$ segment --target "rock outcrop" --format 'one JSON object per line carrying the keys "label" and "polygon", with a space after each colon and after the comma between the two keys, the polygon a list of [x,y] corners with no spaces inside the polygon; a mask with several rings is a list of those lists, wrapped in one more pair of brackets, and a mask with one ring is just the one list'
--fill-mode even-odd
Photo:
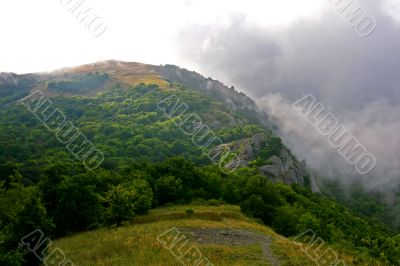
{"label": "rock outcrop", "polygon": [[[274,155],[265,160],[265,164],[257,167],[260,173],[275,182],[282,182],[286,184],[299,184],[304,185],[305,182],[304,177],[307,173],[304,165],[296,160],[288,151],[286,148],[282,148],[278,155]],[[245,166],[249,165],[251,161],[257,159],[258,155],[265,144],[268,137],[265,133],[259,133],[250,138],[243,139],[227,144],[220,145],[221,147],[216,146],[215,150],[219,150],[224,149],[228,146],[230,150],[236,153],[240,159],[239,166]],[[237,165],[236,163],[231,165]]]}
{"label": "rock outcrop", "polygon": [[286,184],[300,184],[304,185],[304,177],[306,174],[305,166],[293,159],[288,152],[284,149],[282,149],[279,157],[277,156],[273,156],[268,160],[269,164],[265,165],[259,167],[260,173],[271,178],[274,181],[278,182],[282,182]]}

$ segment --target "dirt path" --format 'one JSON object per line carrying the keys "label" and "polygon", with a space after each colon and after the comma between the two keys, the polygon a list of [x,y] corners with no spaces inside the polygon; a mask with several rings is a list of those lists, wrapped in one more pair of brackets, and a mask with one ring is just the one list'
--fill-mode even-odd
{"label": "dirt path", "polygon": [[181,231],[197,242],[205,244],[237,245],[246,245],[253,244],[257,243],[262,245],[264,258],[268,261],[270,265],[275,266],[279,266],[280,264],[276,257],[271,251],[270,246],[272,242],[272,237],[259,234],[246,230],[227,229],[209,228],[180,228],[179,230]]}

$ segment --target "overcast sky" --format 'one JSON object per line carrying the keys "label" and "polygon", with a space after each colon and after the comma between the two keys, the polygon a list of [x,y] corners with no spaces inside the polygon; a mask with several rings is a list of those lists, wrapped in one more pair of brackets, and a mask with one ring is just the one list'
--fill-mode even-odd
{"label": "overcast sky", "polygon": [[[294,113],[291,104],[305,94],[311,93],[344,123],[367,149],[377,157],[376,171],[367,177],[358,177],[371,187],[399,183],[400,175],[400,0],[354,0],[353,4],[361,8],[376,21],[376,30],[366,37],[361,37],[337,9],[334,3],[346,2],[350,0],[241,0],[148,0],[144,1],[67,0],[2,0],[0,4],[0,25],[2,36],[0,47],[0,71],[21,73],[47,71],[59,68],[110,59],[157,64],[175,64],[217,79],[248,94],[278,122],[285,140],[301,159],[306,159],[311,166],[322,171],[327,175],[345,180],[358,175],[320,135]],[[100,15],[104,32],[96,38],[68,9],[79,1],[84,1],[83,5]]]}
{"label": "overcast sky", "polygon": [[[309,165],[323,175],[330,178],[339,178],[345,183],[360,182],[369,188],[387,190],[400,184],[400,111],[400,0],[373,0],[353,1],[353,6],[361,9],[376,22],[376,29],[367,36],[360,36],[349,22],[337,9],[336,3],[349,3],[345,0],[317,1],[324,4],[318,6],[310,2],[308,10],[286,18],[287,23],[267,23],[269,16],[251,17],[239,13],[230,14],[228,23],[221,25],[204,25],[193,23],[181,28],[178,39],[179,57],[183,62],[194,63],[200,72],[220,79],[248,94],[272,117],[279,126],[281,136],[298,157],[306,160]],[[318,101],[326,106],[326,111],[332,113],[377,160],[376,169],[367,175],[361,175],[355,171],[329,143],[327,138],[318,133],[309,122],[298,114],[292,107],[292,103],[307,94],[313,94]],[[295,1],[288,1],[285,8],[275,12],[283,17],[286,10],[300,10],[305,8],[291,6]]]}
{"label": "overcast sky", "polygon": [[84,0],[84,5],[94,10],[104,21],[108,28],[100,37],[94,38],[76,18],[67,10],[69,1],[77,3],[82,0],[43,0],[39,1],[21,0],[1,0],[0,5],[0,25],[2,36],[0,55],[0,71],[11,71],[19,73],[35,72],[107,59],[114,59],[159,64],[171,63],[178,64],[186,63],[188,67],[196,67],[194,62],[184,62],[180,56],[177,47],[177,35],[190,24],[196,25],[225,27],[231,25],[233,16],[244,16],[247,23],[260,27],[272,27],[278,30],[301,18],[315,17],[319,15],[322,5],[316,0],[309,0],[304,3],[292,0],[269,1],[201,0],[179,0],[165,1],[161,0],[131,1],[116,0],[112,1],[98,0]]}

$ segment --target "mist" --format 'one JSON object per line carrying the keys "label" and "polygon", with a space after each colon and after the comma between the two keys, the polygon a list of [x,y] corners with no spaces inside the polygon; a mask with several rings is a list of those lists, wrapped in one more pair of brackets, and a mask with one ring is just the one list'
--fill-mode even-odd
{"label": "mist", "polygon": [[[359,3],[377,22],[376,30],[367,37],[360,37],[354,29],[328,2],[320,16],[308,19],[298,20],[287,27],[277,28],[269,28],[249,23],[244,15],[231,15],[230,22],[223,25],[188,25],[180,31],[178,41],[179,53],[182,61],[197,66],[199,72],[215,77],[252,97],[279,127],[279,133],[298,158],[306,160],[307,164],[321,175],[330,179],[337,179],[346,184],[357,182],[372,190],[383,190],[400,185],[400,40],[400,25],[393,15],[396,13],[393,5],[398,2],[392,0],[378,1],[367,0]],[[360,175],[354,169],[329,143],[291,104],[310,93],[349,130],[377,159],[377,164],[373,171],[366,175]]]}

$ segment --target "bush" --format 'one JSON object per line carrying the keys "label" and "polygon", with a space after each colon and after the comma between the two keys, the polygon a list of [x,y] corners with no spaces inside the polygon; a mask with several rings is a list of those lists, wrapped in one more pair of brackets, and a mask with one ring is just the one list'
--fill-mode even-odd
{"label": "bush", "polygon": [[265,212],[265,205],[263,199],[258,195],[251,195],[251,196],[240,204],[241,211],[247,215],[251,217],[257,218],[261,218],[265,217],[264,210]]}
{"label": "bush", "polygon": [[134,198],[134,205],[135,211],[137,215],[142,215],[146,213],[150,210],[152,206],[153,196],[153,192],[149,185],[147,181],[141,179],[137,179],[133,181],[133,185],[132,187],[136,192]]}
{"label": "bush", "polygon": [[273,226],[275,230],[279,233],[284,235],[285,236],[292,236],[302,232],[303,231],[298,231],[299,221],[299,220],[302,215],[304,211],[298,208],[287,205],[288,206],[283,206],[277,209],[276,215],[274,217],[273,222]]}
{"label": "bush", "polygon": [[116,186],[112,186],[110,190],[106,193],[104,198],[105,208],[105,212],[104,212],[106,223],[111,224],[115,223],[119,225],[123,222],[121,221],[132,219],[136,215],[146,213],[150,209],[153,198],[153,194],[148,184],[145,180],[138,179],[130,183],[120,184]]}
{"label": "bush", "polygon": [[109,225],[115,223],[119,226],[124,220],[131,219],[135,216],[135,208],[134,203],[135,191],[130,189],[126,186],[120,184],[116,186],[112,186],[110,190],[106,193],[104,198],[105,206],[104,218]]}

